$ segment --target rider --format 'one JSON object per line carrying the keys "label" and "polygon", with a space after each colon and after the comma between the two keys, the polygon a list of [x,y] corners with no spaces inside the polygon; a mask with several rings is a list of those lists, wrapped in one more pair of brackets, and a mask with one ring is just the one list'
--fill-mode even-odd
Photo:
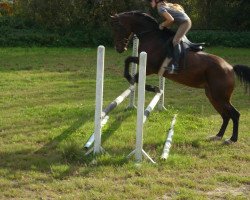
{"label": "rider", "polygon": [[192,24],[190,19],[188,15],[185,12],[182,6],[178,4],[172,4],[165,0],[148,0],[151,4],[152,9],[153,8],[157,8],[159,15],[163,17],[164,21],[158,26],[161,30],[165,28],[165,27],[169,27],[174,24],[178,25],[178,28],[175,35],[173,39],[174,54],[173,59],[169,73],[175,73],[177,72],[179,68],[178,64],[180,57],[180,52],[181,50],[180,43],[182,39],[189,30],[190,29]]}

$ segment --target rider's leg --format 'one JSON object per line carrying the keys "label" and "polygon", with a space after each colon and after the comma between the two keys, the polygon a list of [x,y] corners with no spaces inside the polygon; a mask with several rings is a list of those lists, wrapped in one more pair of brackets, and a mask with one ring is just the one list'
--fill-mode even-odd
{"label": "rider's leg", "polygon": [[180,43],[182,39],[191,27],[191,21],[189,20],[180,25],[177,31],[173,40],[173,44],[174,50],[173,59],[170,71],[168,72],[171,73],[177,73],[175,72],[179,70],[179,62],[181,54],[181,48]]}

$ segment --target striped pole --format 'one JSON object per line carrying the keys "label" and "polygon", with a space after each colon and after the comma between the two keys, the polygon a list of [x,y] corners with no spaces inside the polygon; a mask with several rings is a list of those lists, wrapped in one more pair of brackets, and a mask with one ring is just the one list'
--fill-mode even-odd
{"label": "striped pole", "polygon": [[[133,49],[132,56],[134,57],[138,57],[138,56],[139,40],[136,35],[134,35],[133,40]],[[137,107],[135,105],[135,88],[137,87],[134,87],[134,90],[132,90],[130,96],[130,100],[128,108],[133,108]],[[131,74],[132,78],[134,78],[137,72],[137,65],[136,63],[132,63]],[[137,86],[136,85],[136,83],[133,83],[135,84],[130,86]]]}
{"label": "striped pole", "polygon": [[135,90],[135,86],[129,86],[131,87],[126,90],[112,102],[104,109],[103,114],[105,116],[110,112],[113,110],[121,103],[130,95],[131,95],[134,90]]}
{"label": "striped pole", "polygon": [[[89,138],[84,147],[85,149],[89,149],[91,147],[95,140],[95,134],[93,133]],[[102,119],[101,124],[101,128],[108,122],[109,118],[109,116],[106,116]],[[87,152],[86,154],[88,154]]]}
{"label": "striped pole", "polygon": [[[113,110],[127,98],[131,93],[134,89],[135,86],[131,86],[130,88],[126,90],[112,102],[102,111],[101,116],[101,127],[102,127],[107,123],[108,119],[109,119],[108,114]],[[90,137],[84,147],[85,148],[87,149],[90,148],[93,143],[95,139],[94,135],[95,131]],[[98,121],[97,123],[99,123]]]}
{"label": "striped pole", "polygon": [[171,146],[173,134],[174,134],[174,126],[176,122],[177,113],[176,115],[175,113],[173,120],[172,120],[170,128],[168,134],[166,141],[164,145],[163,151],[161,156],[161,160],[162,159],[166,160],[168,158]]}
{"label": "striped pole", "polygon": [[148,117],[155,107],[156,105],[159,101],[163,94],[162,90],[159,94],[158,92],[151,101],[147,108],[146,108],[144,112],[143,123],[145,123]]}

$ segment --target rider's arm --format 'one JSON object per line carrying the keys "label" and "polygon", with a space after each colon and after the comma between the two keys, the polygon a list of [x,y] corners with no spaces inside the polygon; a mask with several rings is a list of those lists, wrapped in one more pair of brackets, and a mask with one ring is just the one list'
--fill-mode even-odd
{"label": "rider's arm", "polygon": [[174,20],[174,19],[168,12],[165,12],[161,13],[161,14],[164,19],[164,23],[163,21],[160,25],[160,27],[169,27],[173,24]]}

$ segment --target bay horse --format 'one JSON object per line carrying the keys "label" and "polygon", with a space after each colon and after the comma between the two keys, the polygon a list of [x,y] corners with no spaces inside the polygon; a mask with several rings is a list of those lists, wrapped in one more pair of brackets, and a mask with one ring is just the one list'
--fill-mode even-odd
{"label": "bay horse", "polygon": [[[154,18],[147,14],[139,11],[132,11],[118,14],[111,16],[111,23],[114,35],[115,49],[120,53],[125,51],[129,42],[134,34],[138,37],[140,42],[139,47],[139,52],[145,51],[147,54],[147,62],[146,75],[157,74],[184,85],[196,88],[201,88],[205,90],[205,93],[210,102],[220,115],[221,115],[223,122],[219,131],[215,136],[210,137],[210,140],[221,140],[231,118],[233,122],[233,131],[230,139],[225,140],[225,144],[230,144],[238,141],[238,130],[240,114],[230,102],[231,96],[235,86],[235,75],[243,82],[248,89],[250,85],[250,67],[239,65],[232,66],[223,59],[217,56],[202,52],[195,52],[189,51],[184,58],[180,58],[180,66],[186,66],[177,74],[169,74],[164,68],[169,63],[172,50],[172,40],[175,33],[169,29],[159,30],[159,24]],[[131,83],[133,83],[133,79],[129,74],[129,65],[132,61],[138,64],[139,60],[138,57],[128,57],[125,62],[124,77]],[[134,81],[138,83],[138,74]],[[151,89],[146,87],[149,91]]]}

